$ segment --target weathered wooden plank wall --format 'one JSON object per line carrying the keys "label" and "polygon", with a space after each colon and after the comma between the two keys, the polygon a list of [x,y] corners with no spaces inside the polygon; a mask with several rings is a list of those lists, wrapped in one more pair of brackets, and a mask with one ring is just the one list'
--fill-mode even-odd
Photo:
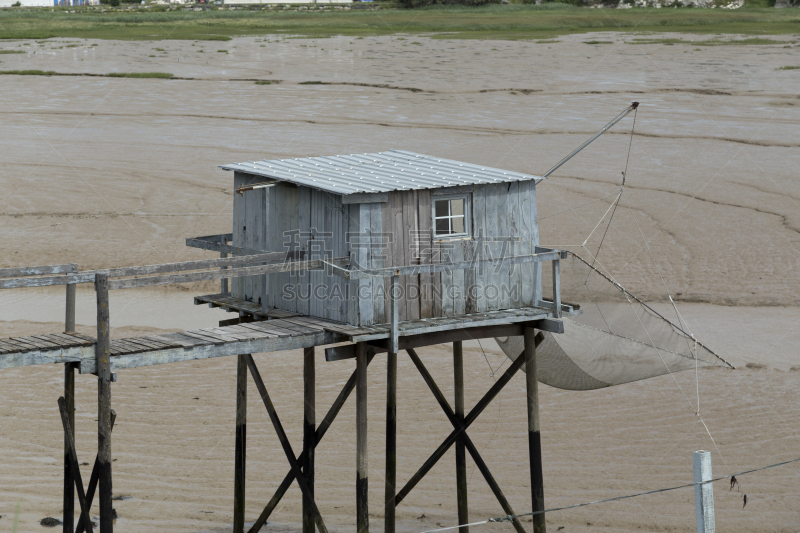
{"label": "weathered wooden plank wall", "polygon": [[[350,210],[358,210],[358,205],[343,205],[340,196],[289,184],[281,184],[265,189],[258,189],[235,195],[233,239],[235,245],[273,251],[305,250],[307,259],[328,259],[348,256],[350,252],[347,236],[348,231],[359,231],[358,225],[350,228]],[[267,309],[278,309],[340,321],[347,321],[347,281],[320,271],[304,271],[299,273],[285,273],[234,280],[232,291],[235,297],[258,302],[260,298]],[[236,172],[235,187],[262,182],[262,178]]]}
{"label": "weathered wooden plank wall", "polygon": [[[258,209],[256,209],[257,200],[256,196],[260,196],[263,202],[265,198],[265,189],[258,189],[242,195],[234,193],[233,210],[233,246],[248,248],[264,249],[263,246],[254,246],[254,235],[262,233],[256,229],[260,227],[255,219]],[[252,276],[254,277],[236,278],[231,279],[231,293],[235,298],[251,300],[255,292],[254,287],[257,283],[253,278],[263,278],[263,276]],[[239,187],[262,182],[263,178],[242,173],[234,172],[234,190]],[[260,216],[264,217],[263,211]]]}
{"label": "weathered wooden plank wall", "polygon": [[[533,182],[515,182],[477,186],[389,193],[389,202],[383,205],[383,231],[392,233],[393,241],[386,251],[384,262],[386,266],[436,262],[455,262],[473,259],[485,259],[532,253],[538,242],[538,229],[536,218],[535,186]],[[439,274],[401,277],[400,285],[405,291],[399,307],[401,321],[439,316],[451,316],[532,305],[541,295],[541,277],[538,263],[445,272]],[[433,237],[432,203],[441,196],[471,193],[471,238],[437,239]],[[384,302],[385,316],[388,316],[389,299],[387,293]]]}
{"label": "weathered wooden plank wall", "polygon": [[[369,223],[368,227],[370,238],[369,261],[372,268],[380,268],[391,265],[385,262],[384,247],[386,241],[386,237],[383,230],[382,215],[382,203],[371,203],[369,204],[361,204],[362,208],[369,210]],[[391,284],[389,278],[372,278],[372,292],[373,324],[379,324],[386,323],[390,320],[384,304],[386,291]]]}
{"label": "weathered wooden plank wall", "polygon": [[[431,235],[433,225],[431,199],[431,190],[420,190],[418,193],[419,214],[418,219],[420,240],[419,243],[419,258],[420,264],[431,264],[433,259],[433,249]],[[422,274],[419,276],[420,292],[420,318],[431,318],[438,315],[435,314],[434,298],[434,289],[435,281],[439,280],[441,274]]]}
{"label": "weathered wooden plank wall", "polygon": [[[267,223],[259,228],[259,232],[266,235],[266,246],[272,251],[288,251],[300,248],[299,239],[290,233],[299,230],[298,187],[288,184],[281,184],[267,189]],[[285,289],[291,285],[296,292],[300,288],[296,286],[299,275],[287,273],[268,276],[267,289],[263,296],[269,309],[280,309],[292,312],[298,312],[298,298],[287,297]]]}
{"label": "weathered wooden plank wall", "polygon": [[[348,233],[347,240],[336,239],[337,253],[351,257],[351,268],[376,268],[384,265],[384,258],[382,254],[383,224],[381,217],[381,203],[345,204],[339,208],[345,215],[342,221],[343,231]],[[340,279],[336,282],[342,284],[342,288],[348,299],[342,313],[350,324],[366,325],[386,323],[386,317],[383,306],[384,282],[383,278],[370,278],[346,282]]]}
{"label": "weathered wooden plank wall", "polygon": [[[350,253],[350,245],[347,241],[347,231],[349,227],[349,221],[352,216],[351,212],[354,206],[342,204],[342,196],[324,193],[326,201],[329,220],[326,231],[331,234],[328,258],[339,257],[347,257]],[[326,278],[326,282],[330,287],[329,292],[331,296],[325,298],[326,308],[323,317],[340,321],[345,321],[348,313],[348,281],[335,275],[331,275]]]}
{"label": "weathered wooden plank wall", "polygon": [[[383,262],[384,266],[394,266],[418,264],[423,261],[423,254],[430,256],[431,243],[430,232],[430,191],[395,191],[389,193],[389,202],[375,205],[381,206],[381,219],[385,244]],[[425,304],[421,305],[420,275],[413,276],[400,276],[399,283],[402,295],[398,300],[399,321],[419,319],[424,311],[432,316],[431,306]],[[389,297],[390,283],[388,278],[383,280],[384,293],[383,302],[383,312],[384,322],[390,315],[390,301]],[[429,229],[424,234],[421,229],[423,224]],[[421,207],[427,205],[427,213]],[[426,275],[425,279],[431,279],[432,275]],[[422,223],[421,217],[425,219]]]}
{"label": "weathered wooden plank wall", "polygon": [[[295,276],[295,290],[299,296],[297,304],[297,313],[311,315],[311,305],[310,294],[312,282],[312,276],[310,272],[303,272],[302,275]],[[297,187],[297,196],[298,228],[310,228],[314,226],[312,223],[312,190],[304,187]],[[302,236],[298,234],[297,245],[294,249],[303,249],[309,251],[308,241],[310,240],[310,235]],[[269,227],[265,227],[264,232],[269,231]]]}
{"label": "weathered wooden plank wall", "polygon": [[[309,213],[309,226],[305,229],[313,234],[306,239],[304,244],[308,253],[316,258],[321,256],[320,250],[324,250],[325,246],[324,234],[325,230],[325,221],[324,192],[309,189],[309,201],[308,205]],[[308,307],[310,315],[319,317],[324,316],[324,308],[325,302],[321,299],[317,298],[313,298],[310,291],[326,282],[328,277],[324,272],[308,272],[309,284],[306,294],[309,299],[309,303]]]}
{"label": "weathered wooden plank wall", "polygon": [[[532,253],[539,240],[536,212],[535,184],[530,181],[442,189],[390,192],[386,203],[342,204],[342,196],[287,184],[247,192],[234,198],[233,245],[272,251],[305,250],[307,260],[350,256],[352,268],[368,268],[496,258]],[[403,294],[398,306],[400,321],[531,306],[541,297],[541,265],[535,263],[400,277]],[[256,301],[261,297],[267,308],[285,310],[360,325],[380,324],[389,321],[389,279],[379,278],[348,281],[319,270],[295,274],[287,273],[233,280],[232,291],[234,297]],[[432,204],[438,196],[471,193],[471,238],[435,239],[433,234]],[[264,179],[236,172],[234,187],[260,182]]]}

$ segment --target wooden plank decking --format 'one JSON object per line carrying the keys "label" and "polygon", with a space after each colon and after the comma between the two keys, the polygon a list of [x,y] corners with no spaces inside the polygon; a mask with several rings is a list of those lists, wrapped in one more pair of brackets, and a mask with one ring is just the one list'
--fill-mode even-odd
{"label": "wooden plank decking", "polygon": [[261,304],[243,300],[232,297],[230,293],[220,293],[216,294],[198,296],[194,298],[195,305],[207,304],[212,308],[221,308],[229,312],[237,312],[241,315],[246,316],[252,316],[256,318],[265,318],[276,319],[297,316],[301,316],[296,313],[276,309],[267,311],[264,315]]}
{"label": "wooden plank decking", "polygon": [[[371,341],[389,338],[391,327],[387,324],[364,327],[356,327],[323,319],[297,315],[286,318],[180,332],[111,340],[111,366],[112,370],[223,356],[270,352],[319,346],[343,342]],[[53,334],[0,339],[0,369],[41,364],[80,362],[80,373],[95,373],[95,338],[75,333],[57,333]],[[532,307],[459,316],[412,320],[399,323],[400,337],[405,336],[516,323],[553,317],[552,309]]]}

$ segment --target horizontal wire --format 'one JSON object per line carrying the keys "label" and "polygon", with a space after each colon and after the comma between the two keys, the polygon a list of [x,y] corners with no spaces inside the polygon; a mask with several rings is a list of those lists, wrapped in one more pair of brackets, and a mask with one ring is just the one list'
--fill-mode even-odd
{"label": "horizontal wire", "polygon": [[707,481],[695,482],[667,488],[657,489],[639,493],[600,500],[581,503],[569,506],[554,508],[538,511],[509,515],[461,525],[435,529],[425,531],[420,533],[432,533],[449,530],[457,529],[462,527],[510,521],[516,518],[571,509],[591,505],[616,501],[642,496],[696,486],[715,482],[721,480],[743,475],[800,461],[800,458],[794,459],[732,474],[718,477]]}

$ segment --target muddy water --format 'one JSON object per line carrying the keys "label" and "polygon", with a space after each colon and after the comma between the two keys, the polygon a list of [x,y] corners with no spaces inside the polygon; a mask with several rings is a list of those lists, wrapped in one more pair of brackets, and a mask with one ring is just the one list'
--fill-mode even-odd
{"label": "muddy water", "polygon": [[[690,481],[692,450],[711,449],[715,473],[725,474],[797,457],[798,328],[800,302],[800,204],[797,71],[777,69],[797,63],[795,42],[758,46],[641,45],[636,36],[605,34],[561,37],[557,43],[434,40],[421,37],[301,39],[242,38],[226,43],[76,41],[72,43],[0,43],[2,49],[22,47],[36,53],[3,55],[0,68],[85,73],[164,71],[195,80],[1,76],[0,233],[4,241],[0,267],[75,261],[83,268],[145,264],[211,256],[184,246],[184,237],[231,231],[231,176],[215,165],[256,159],[403,149],[540,174],[635,99],[641,102],[632,145],[627,119],[538,188],[542,243],[596,252],[600,234],[593,231],[619,187],[629,145],[631,152],[623,205],[607,235],[600,261],[632,292],[662,299],[667,286],[695,334],[738,368],[684,373],[587,393],[541,390],[547,505],[566,505]],[[112,399],[119,416],[114,444],[115,492],[132,498],[117,502],[119,531],[225,531],[231,527],[235,360],[223,359],[122,371]],[[39,519],[58,515],[61,444],[55,400],[60,394],[61,368],[47,366],[0,372],[0,525],[8,524],[20,501],[20,531],[40,531]],[[469,432],[516,510],[528,509],[523,381],[517,377]],[[740,478],[749,503],[720,483],[715,490],[720,531],[797,531],[800,526],[796,468],[784,467]],[[549,528],[567,531],[694,531],[692,493],[677,492],[548,516]],[[113,335],[211,325],[227,314],[192,305],[193,290],[152,290],[112,294]],[[351,531],[354,524],[354,409],[347,405],[318,452],[318,491],[322,511],[332,531]],[[408,360],[401,358],[399,480],[408,479],[444,436],[448,425]],[[400,531],[416,532],[455,522],[452,459],[449,453],[399,508]],[[248,520],[254,520],[286,468],[256,397],[251,396]],[[57,331],[64,313],[61,290],[0,293],[2,334]],[[256,356],[293,444],[299,446],[302,414],[300,354],[291,352]],[[371,505],[374,527],[381,528],[383,367],[379,360],[370,373]],[[489,344],[467,346],[468,404],[472,405],[493,381],[491,373],[506,357]],[[81,462],[92,460],[95,383],[86,375],[78,379],[78,437]],[[320,363],[318,402],[327,407],[352,370],[350,362]],[[478,472],[469,483],[473,519],[501,514]],[[440,347],[420,351],[448,397],[452,396],[450,354]],[[296,531],[301,500],[293,488],[267,530]],[[78,322],[90,333],[94,322],[93,293],[79,291]],[[280,81],[259,86],[242,78]]]}
{"label": "muddy water", "polygon": [[[216,327],[219,321],[234,316],[218,309],[210,309],[205,305],[194,305],[192,293],[181,293],[152,290],[128,291],[110,291],[109,300],[112,329],[136,326],[169,330],[197,329],[201,327]],[[4,308],[0,312],[0,321],[7,322],[16,321],[58,323],[64,320],[65,297],[63,286],[43,289],[33,289],[25,291],[9,291],[3,295]],[[76,325],[90,329],[96,325],[96,294],[93,290],[81,288],[76,293]]]}

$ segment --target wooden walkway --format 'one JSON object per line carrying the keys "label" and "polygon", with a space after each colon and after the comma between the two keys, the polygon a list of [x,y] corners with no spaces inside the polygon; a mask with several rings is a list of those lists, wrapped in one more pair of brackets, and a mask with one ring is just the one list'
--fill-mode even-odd
{"label": "wooden walkway", "polygon": [[[389,338],[391,327],[387,324],[365,327],[357,327],[304,315],[277,319],[157,335],[111,340],[111,371],[122,369],[223,356],[270,352],[306,348],[344,342],[374,341]],[[95,351],[95,338],[75,333],[58,333],[5,339],[0,339],[0,369],[32,365],[73,362],[80,363],[80,373],[92,373],[96,372]],[[401,322],[398,328],[402,337],[547,319],[553,316],[552,309],[533,307],[450,317],[443,317]]]}

